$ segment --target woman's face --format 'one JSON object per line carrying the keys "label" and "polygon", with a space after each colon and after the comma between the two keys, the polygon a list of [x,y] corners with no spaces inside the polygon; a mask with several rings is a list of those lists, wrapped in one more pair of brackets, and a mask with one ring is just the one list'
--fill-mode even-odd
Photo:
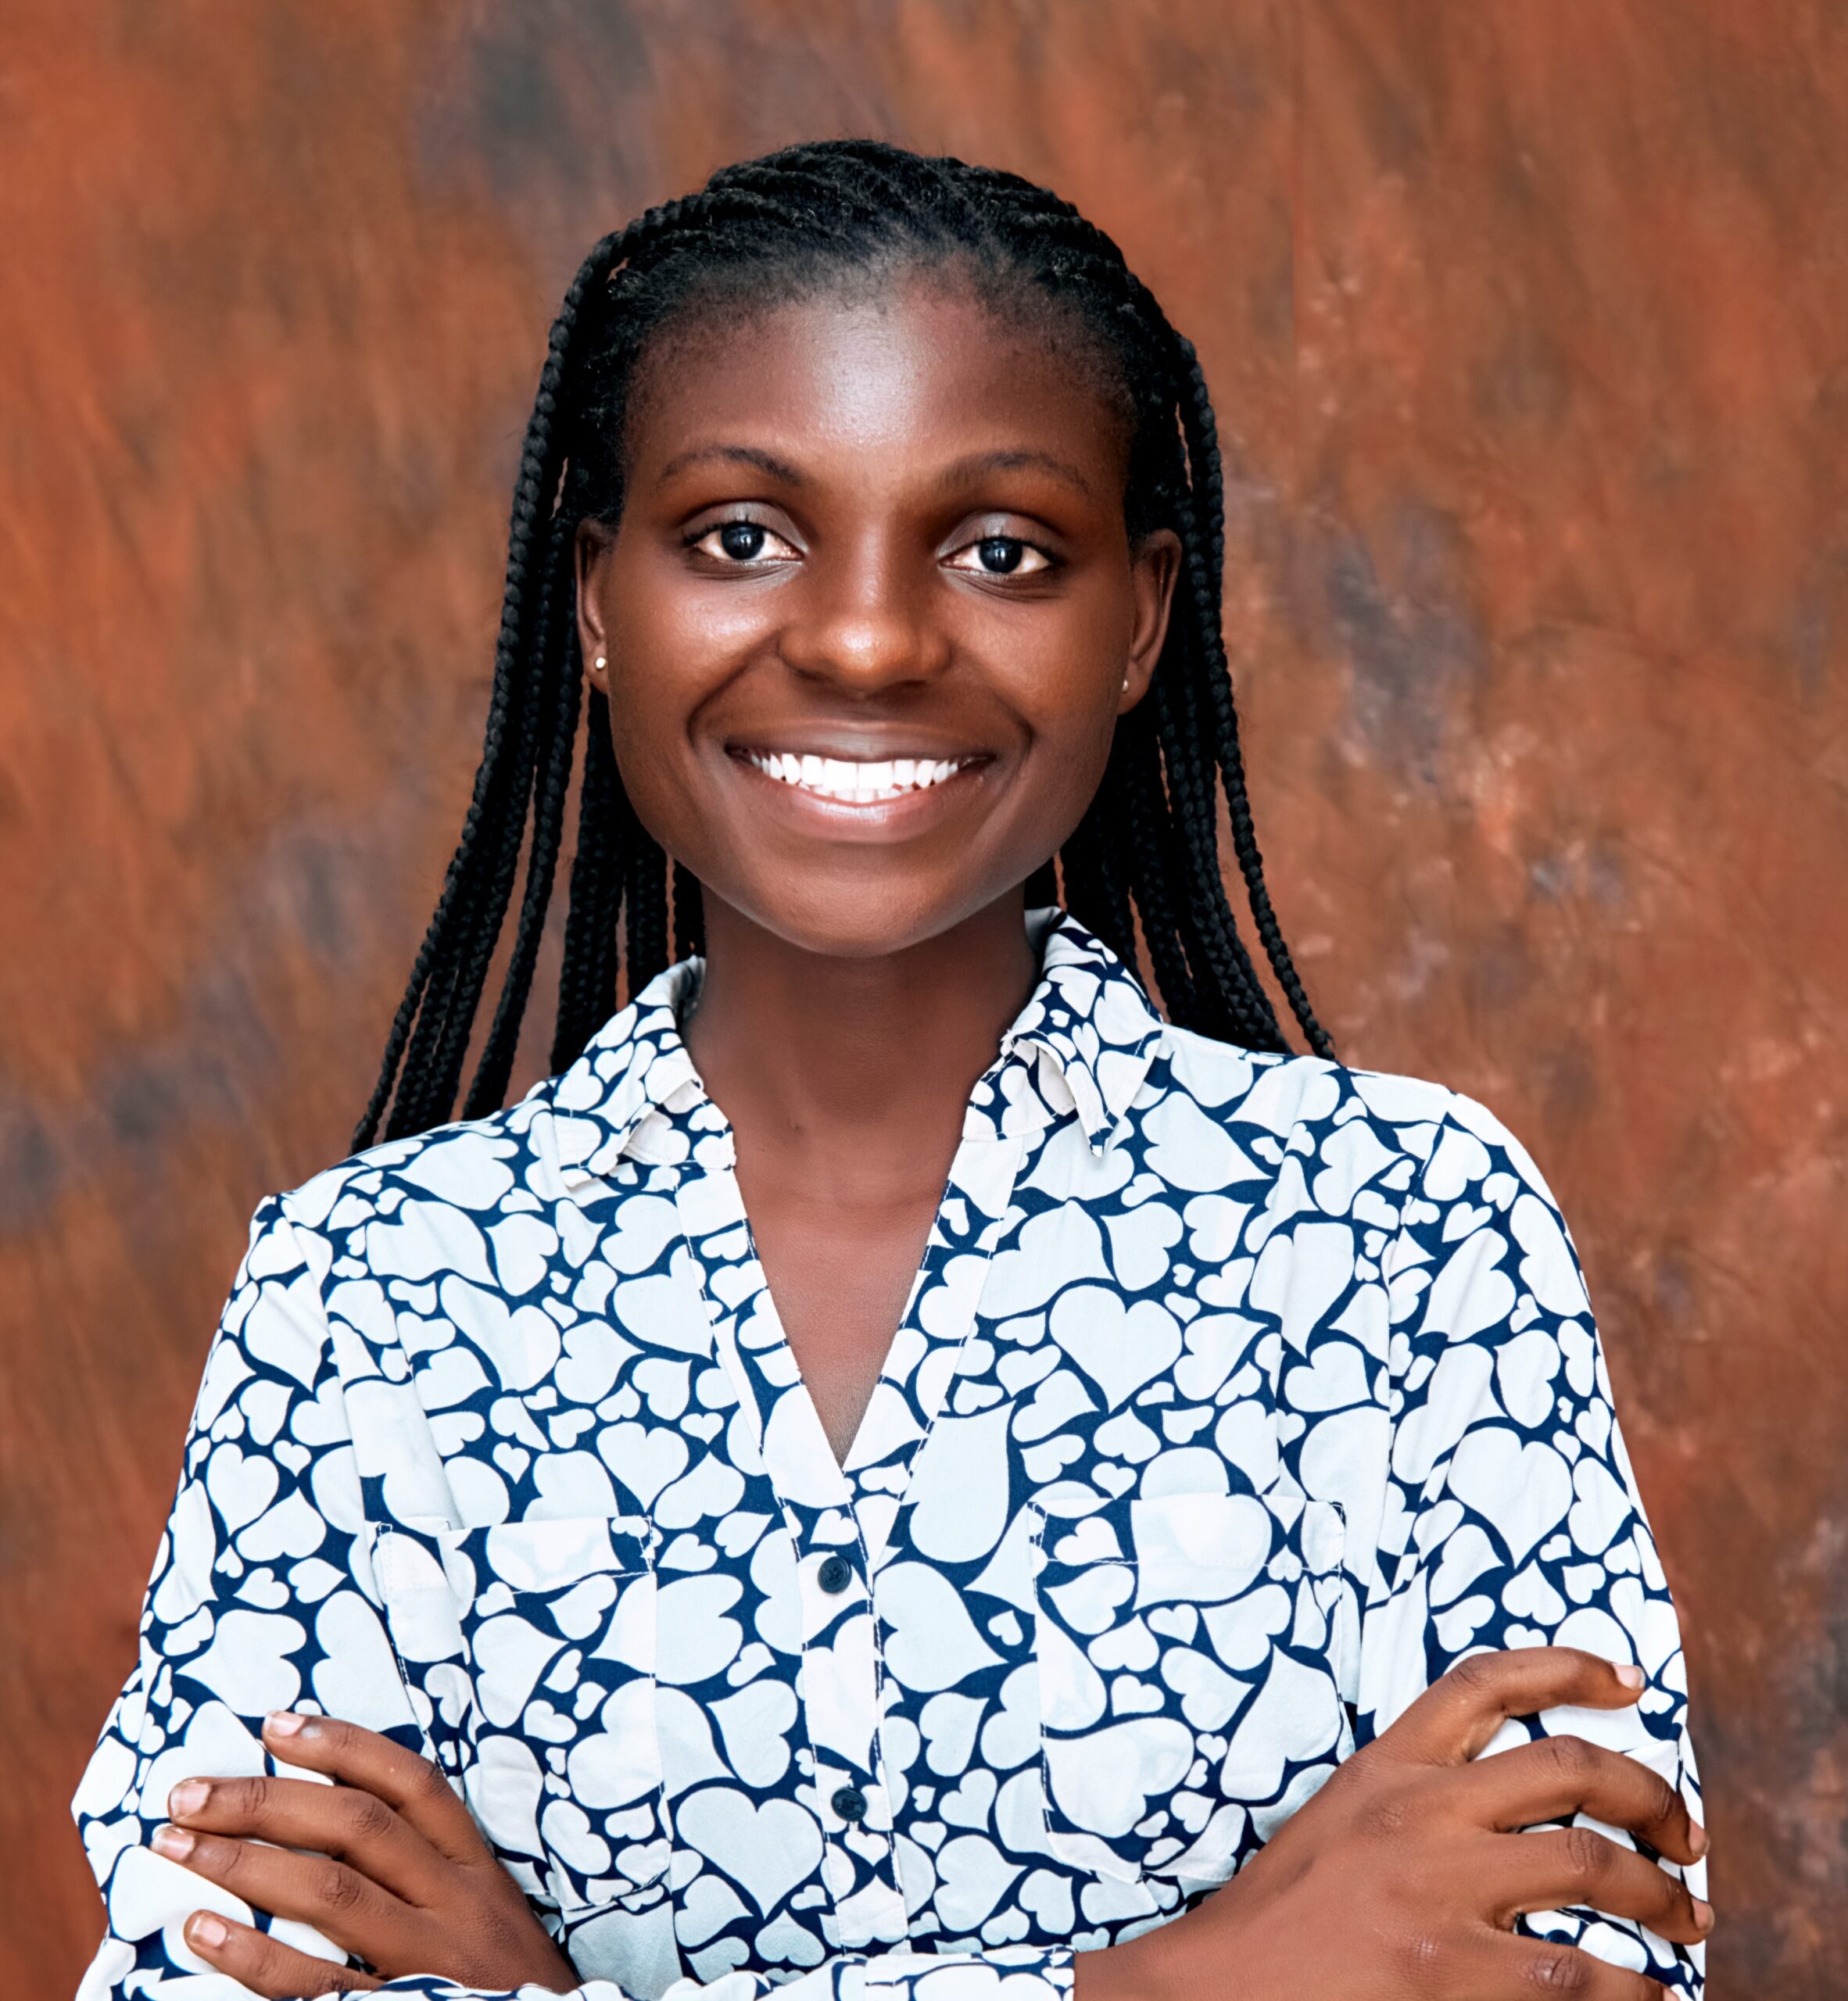
{"label": "woman's face", "polygon": [[1166,531],[1131,549],[1123,521],[1126,428],[1085,366],[957,289],[911,280],[873,299],[809,300],[662,335],[646,360],[629,419],[625,503],[617,528],[587,523],[578,542],[580,630],[593,682],[609,693],[614,744],[626,789],[644,826],[718,899],[790,944],[829,956],[883,955],[933,938],[1015,890],[1076,826],[1101,777],[1117,717],[1144,694],[1165,632],[1178,545]]}

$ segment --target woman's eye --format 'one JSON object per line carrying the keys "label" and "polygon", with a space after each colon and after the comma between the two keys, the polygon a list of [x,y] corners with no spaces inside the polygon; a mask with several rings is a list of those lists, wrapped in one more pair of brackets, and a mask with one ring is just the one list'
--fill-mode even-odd
{"label": "woman's eye", "polygon": [[1046,553],[1019,537],[987,536],[957,551],[950,567],[991,576],[1020,576],[1047,570],[1051,564]]}
{"label": "woman's eye", "polygon": [[695,538],[690,545],[702,553],[737,563],[745,563],[795,554],[789,544],[762,524],[748,521],[736,520],[721,524]]}

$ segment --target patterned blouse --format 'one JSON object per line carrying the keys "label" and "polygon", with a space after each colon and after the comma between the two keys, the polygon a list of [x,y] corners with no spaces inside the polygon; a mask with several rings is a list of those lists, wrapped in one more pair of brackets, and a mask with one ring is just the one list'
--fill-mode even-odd
{"label": "patterned blouse", "polygon": [[[1075,1953],[1132,1936],[1205,1897],[1434,1677],[1471,1650],[1558,1642],[1642,1666],[1649,1681],[1638,1708],[1559,1719],[1667,1776],[1699,1810],[1677,1621],[1619,1433],[1578,1259],[1549,1190],[1520,1143],[1481,1105],[1433,1083],[1228,1046],[1164,1024],[1125,966],[1069,915],[1033,913],[1042,977],[977,1086],[904,1318],[844,1466],[832,1452],[768,1291],[735,1177],[733,1139],[679,1033],[703,963],[673,966],[603,1027],[578,1061],[505,1111],[374,1146],[260,1207],[205,1372],[142,1616],[138,1659],[73,1802],[109,1917],[82,2000],[212,2001],[242,1992],[190,1953],[179,1928],[200,1906],[252,1922],[250,1909],[145,1845],[181,1778],[275,1771],[256,1734],[266,1711],[315,1707],[389,1734],[439,1764],[579,1973],[581,2001],[747,2001],[794,1981],[801,2001],[1065,2001]],[[1581,1910],[1526,1921],[1696,1996],[1700,1953]],[[428,1974],[383,1989],[442,2001],[479,1992]],[[256,1916],[299,1949],[341,1957],[308,1926]],[[1492,1751],[1544,1731],[1546,1718],[1506,1725]]]}

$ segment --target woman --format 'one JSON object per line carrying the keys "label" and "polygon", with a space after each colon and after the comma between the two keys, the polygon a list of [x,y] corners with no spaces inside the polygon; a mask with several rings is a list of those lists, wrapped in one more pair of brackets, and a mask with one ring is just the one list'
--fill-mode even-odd
{"label": "woman", "polygon": [[[111,1917],[85,1996],[626,1994],[818,1991],[1266,1997],[1695,1994],[1710,1913],[1681,1874],[1702,1852],[1674,1616],[1618,1435],[1578,1262],[1534,1164],[1488,1111],[1438,1085],[1341,1066],[1313,1013],[1265,893],[1219,631],[1222,510],[1212,414],[1198,363],[1108,239],[1049,194],[1010,176],[858,142],[804,146],[726,170],[594,249],[556,322],[520,474],[487,741],[465,827],[349,1159],[260,1208],[206,1371],[131,1677],[75,1801]],[[589,725],[551,1079],[500,1109],[548,904],[583,687]],[[522,845],[529,857],[517,932],[460,1122],[446,1123]],[[1311,1054],[1292,1054],[1223,893],[1216,825],[1222,793],[1256,940]],[[1167,1018],[1136,979],[1139,935]]]}

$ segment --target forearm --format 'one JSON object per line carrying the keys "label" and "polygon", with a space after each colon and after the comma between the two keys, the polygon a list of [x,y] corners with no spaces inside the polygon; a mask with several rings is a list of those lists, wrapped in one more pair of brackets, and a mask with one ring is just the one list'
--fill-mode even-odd
{"label": "forearm", "polygon": [[1197,1997],[1202,1991],[1202,1953],[1194,1912],[1123,1942],[1073,1956],[1073,2001],[1180,2001],[1180,1996]]}

